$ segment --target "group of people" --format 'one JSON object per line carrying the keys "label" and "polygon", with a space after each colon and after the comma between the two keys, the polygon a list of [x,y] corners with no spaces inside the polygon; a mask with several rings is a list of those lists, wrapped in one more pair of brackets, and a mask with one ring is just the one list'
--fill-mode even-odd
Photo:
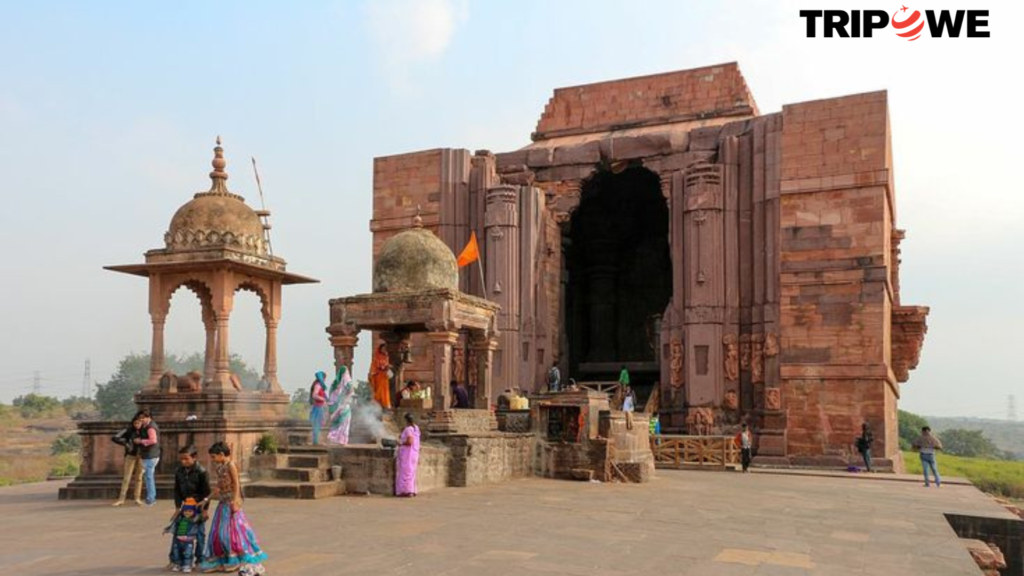
{"label": "group of people", "polygon": [[[242,509],[243,500],[238,469],[233,461],[231,448],[223,442],[215,442],[208,450],[210,461],[215,465],[216,481],[211,487],[209,472],[198,462],[198,450],[191,445],[180,449],[174,479],[174,512],[164,532],[171,535],[168,570],[189,573],[198,568],[204,572],[235,571],[251,576],[264,573],[262,563],[268,556],[259,546],[257,537]],[[123,506],[131,482],[135,481],[135,500],[137,504],[152,506],[156,500],[155,471],[160,459],[159,429],[147,410],[137,412],[129,426],[112,437],[114,441],[125,448],[124,475],[119,497],[113,506]],[[205,531],[212,499],[219,501],[213,513],[209,534]],[[145,502],[140,498],[144,476],[146,489]]]}
{"label": "group of people", "polygon": [[[349,441],[357,383],[353,380],[347,367],[341,366],[330,386],[326,382],[326,374],[322,371],[316,373],[310,389],[310,416],[313,444],[318,446],[323,425],[328,425],[327,442],[334,445],[347,445]],[[412,414],[404,414],[405,425],[399,438],[396,453],[395,496],[408,497],[417,495],[416,477],[420,450],[420,430]],[[389,383],[381,384],[382,377],[389,380],[392,376],[383,345],[380,345],[369,374],[374,402],[386,409],[390,408]],[[409,381],[400,393],[403,398],[421,397],[423,390],[417,381]],[[456,400],[468,403],[468,394],[455,392]]]}
{"label": "group of people", "polygon": [[350,430],[357,384],[351,377],[347,367],[341,366],[329,387],[326,382],[326,375],[323,371],[316,372],[309,396],[311,406],[310,419],[312,430],[312,440],[314,445],[320,444],[320,434],[325,423],[328,427],[327,441],[336,445],[345,445],[349,443]]}

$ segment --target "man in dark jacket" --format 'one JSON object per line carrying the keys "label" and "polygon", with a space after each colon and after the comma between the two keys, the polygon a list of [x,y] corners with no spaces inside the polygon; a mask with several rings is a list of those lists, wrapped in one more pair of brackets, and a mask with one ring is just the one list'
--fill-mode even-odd
{"label": "man in dark jacket", "polygon": [[208,472],[197,460],[198,452],[194,446],[189,446],[180,449],[178,454],[179,466],[175,472],[174,493],[175,506],[179,511],[186,500],[191,499],[197,503],[198,510],[197,515],[198,533],[194,557],[197,564],[201,562],[204,558],[206,534],[205,524],[211,491]]}

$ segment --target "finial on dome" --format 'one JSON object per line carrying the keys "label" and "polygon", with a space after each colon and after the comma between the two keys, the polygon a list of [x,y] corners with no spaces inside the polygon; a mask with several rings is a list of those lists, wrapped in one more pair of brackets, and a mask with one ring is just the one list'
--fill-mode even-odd
{"label": "finial on dome", "polygon": [[421,205],[417,204],[416,213],[413,219],[413,224],[415,228],[423,228],[423,220],[421,216]]}
{"label": "finial on dome", "polygon": [[221,146],[221,137],[218,135],[216,139],[216,147],[213,149],[215,154],[211,164],[214,169],[209,175],[212,181],[211,192],[219,192],[228,193],[225,182],[229,175],[225,172],[226,164],[223,154],[223,149]]}

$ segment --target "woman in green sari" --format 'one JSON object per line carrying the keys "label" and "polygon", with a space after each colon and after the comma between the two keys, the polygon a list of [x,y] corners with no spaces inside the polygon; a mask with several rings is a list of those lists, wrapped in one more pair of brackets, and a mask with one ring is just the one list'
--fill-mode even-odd
{"label": "woman in green sari", "polygon": [[328,422],[329,426],[328,441],[333,444],[346,445],[349,441],[349,432],[352,414],[352,403],[355,393],[356,384],[352,379],[347,367],[341,366],[330,388],[328,398]]}

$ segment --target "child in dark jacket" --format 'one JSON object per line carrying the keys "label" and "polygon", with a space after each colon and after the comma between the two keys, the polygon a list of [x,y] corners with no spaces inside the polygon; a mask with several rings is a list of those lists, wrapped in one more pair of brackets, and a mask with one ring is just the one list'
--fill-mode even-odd
{"label": "child in dark jacket", "polygon": [[195,551],[201,520],[198,506],[194,499],[189,498],[184,501],[181,507],[171,520],[171,524],[165,528],[164,533],[172,534],[171,558],[173,564],[172,571],[188,573],[192,572]]}

